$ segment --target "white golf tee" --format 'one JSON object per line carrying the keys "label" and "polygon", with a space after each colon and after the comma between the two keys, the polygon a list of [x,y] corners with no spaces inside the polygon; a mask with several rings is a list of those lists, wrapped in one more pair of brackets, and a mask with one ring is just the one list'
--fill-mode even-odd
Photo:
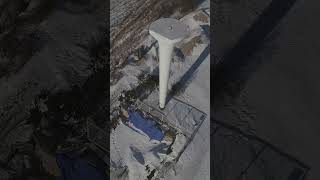
{"label": "white golf tee", "polygon": [[153,22],[150,26],[149,31],[152,36],[158,41],[159,47],[159,105],[162,110],[165,107],[168,88],[169,75],[173,49],[175,44],[183,39],[187,35],[188,31],[188,27],[179,21],[175,19],[169,18],[163,18]]}

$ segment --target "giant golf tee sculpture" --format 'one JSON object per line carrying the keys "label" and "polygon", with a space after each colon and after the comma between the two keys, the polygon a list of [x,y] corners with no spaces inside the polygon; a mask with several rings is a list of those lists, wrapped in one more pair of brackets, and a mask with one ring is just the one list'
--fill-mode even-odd
{"label": "giant golf tee sculpture", "polygon": [[164,109],[166,102],[166,98],[168,89],[168,85],[170,66],[174,45],[183,39],[188,33],[188,27],[177,19],[167,18],[161,18],[151,24],[149,30],[150,34],[158,41],[159,47],[159,103],[160,109]]}

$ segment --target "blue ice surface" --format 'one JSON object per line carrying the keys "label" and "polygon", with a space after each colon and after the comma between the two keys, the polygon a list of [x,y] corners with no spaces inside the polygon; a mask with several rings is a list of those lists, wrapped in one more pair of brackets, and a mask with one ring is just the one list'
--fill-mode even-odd
{"label": "blue ice surface", "polygon": [[156,127],[156,122],[143,116],[140,112],[132,111],[130,113],[129,111],[129,116],[128,121],[133,124],[134,127],[142,131],[143,132],[152,140],[152,139],[160,141],[164,138],[164,134],[163,133],[160,129]]}

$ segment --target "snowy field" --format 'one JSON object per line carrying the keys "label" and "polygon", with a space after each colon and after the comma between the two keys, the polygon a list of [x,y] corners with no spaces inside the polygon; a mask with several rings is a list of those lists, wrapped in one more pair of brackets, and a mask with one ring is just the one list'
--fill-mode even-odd
{"label": "snowy field", "polygon": [[[206,21],[195,20],[195,16],[200,14],[207,17],[210,12],[199,9],[187,15],[180,20],[189,26],[191,31],[190,36],[176,46],[180,50],[195,39],[199,39],[196,44],[192,47],[190,53],[185,53],[184,57],[179,56],[176,50],[171,67],[169,85],[169,89],[176,83],[182,81],[185,87],[182,87],[183,91],[175,95],[169,102],[167,108],[164,112],[165,116],[164,120],[169,126],[173,125],[176,132],[171,148],[172,152],[168,154],[163,152],[168,143],[151,140],[146,134],[137,132],[132,125],[121,122],[111,134],[110,141],[111,161],[114,167],[126,167],[116,171],[124,174],[125,179],[135,180],[142,179],[153,179],[157,177],[165,179],[195,179],[199,180],[210,179],[210,124],[209,120],[210,114],[210,68],[209,45],[208,29],[210,24],[209,19]],[[122,69],[123,76],[116,85],[111,86],[111,97],[113,100],[112,104],[117,104],[116,100],[120,92],[134,88],[139,84],[138,76],[143,73],[151,74],[157,72],[156,50],[153,38],[148,37],[143,45],[151,47],[149,52],[143,57],[143,62],[138,65],[134,64],[130,64]],[[144,103],[156,108],[157,89],[144,101]],[[163,162],[170,161],[170,158],[179,160],[171,167],[166,169],[167,164],[163,165]],[[197,114],[192,112],[197,109],[204,115],[203,122],[198,120],[202,117],[191,116]],[[203,4],[201,8],[208,8],[209,1]],[[163,174],[159,173],[159,168],[168,170]],[[181,101],[181,106],[174,102],[178,100]],[[174,107],[170,108],[170,102]],[[126,168],[128,171],[120,171]],[[178,121],[185,118],[185,121]],[[178,117],[184,115],[187,117]],[[190,116],[187,114],[191,112]]]}

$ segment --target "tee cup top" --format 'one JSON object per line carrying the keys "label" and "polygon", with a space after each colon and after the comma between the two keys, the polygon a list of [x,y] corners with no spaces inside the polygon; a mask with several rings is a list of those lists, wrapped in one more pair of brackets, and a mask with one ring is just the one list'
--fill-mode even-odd
{"label": "tee cup top", "polygon": [[183,39],[188,33],[188,26],[179,21],[179,20],[171,18],[162,18],[155,21],[150,25],[149,30],[150,34],[156,39],[159,41],[160,40],[166,40],[170,41],[177,42]]}

